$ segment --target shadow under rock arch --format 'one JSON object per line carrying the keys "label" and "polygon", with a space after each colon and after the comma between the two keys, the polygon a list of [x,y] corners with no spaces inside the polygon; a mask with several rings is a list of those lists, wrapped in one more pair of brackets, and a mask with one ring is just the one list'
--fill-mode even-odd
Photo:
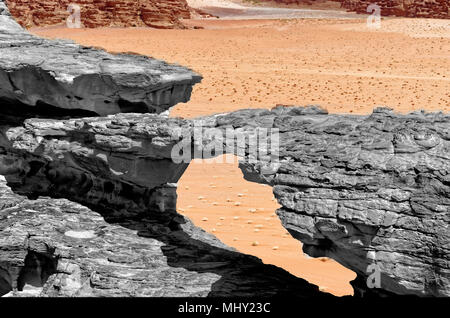
{"label": "shadow under rock arch", "polygon": [[249,255],[243,254],[225,246],[216,238],[195,225],[187,218],[172,210],[163,212],[153,211],[147,208],[120,216],[120,211],[102,204],[94,204],[89,200],[88,195],[75,198],[68,192],[40,192],[39,188],[33,189],[27,186],[27,182],[34,183],[32,176],[23,174],[23,182],[15,183],[12,175],[6,177],[7,182],[13,192],[21,195],[25,195],[32,200],[44,196],[56,199],[64,198],[81,204],[100,214],[108,224],[112,224],[136,231],[138,236],[156,240],[163,243],[160,250],[166,258],[168,267],[180,268],[199,273],[212,273],[221,277],[212,284],[208,297],[255,297],[305,297],[334,298],[331,294],[320,292],[318,287],[273,265],[266,265],[259,258]]}
{"label": "shadow under rock arch", "polygon": [[118,225],[136,231],[138,236],[157,240],[165,244],[161,248],[162,252],[167,259],[167,264],[172,267],[181,268],[199,273],[212,273],[220,276],[219,280],[212,284],[208,297],[250,297],[254,296],[263,297],[309,297],[334,298],[331,294],[320,292],[317,286],[311,284],[305,280],[294,276],[283,269],[275,266],[265,264],[256,257],[238,252],[230,248],[221,247],[193,238],[188,232],[193,231],[201,231],[206,239],[221,244],[217,239],[196,226],[187,218],[175,212],[165,213],[147,213],[145,217],[139,218],[129,218],[122,220],[107,218],[111,211],[89,207],[102,215],[108,223]]}

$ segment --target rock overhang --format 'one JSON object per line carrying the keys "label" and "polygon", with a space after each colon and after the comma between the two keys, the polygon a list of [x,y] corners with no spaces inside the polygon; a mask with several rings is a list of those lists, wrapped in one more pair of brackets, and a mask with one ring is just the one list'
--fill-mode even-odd
{"label": "rock overhang", "polygon": [[[27,105],[31,107],[46,105],[70,109],[87,109],[105,117],[60,120],[50,119],[29,119],[14,125],[3,126],[0,138],[0,171],[14,191],[32,198],[43,196],[68,199],[101,210],[112,209],[101,216],[108,219],[121,220],[149,215],[176,218],[176,183],[190,162],[174,163],[171,150],[182,140],[180,130],[192,137],[195,126],[200,124],[207,130],[232,128],[249,137],[258,128],[276,129],[280,132],[279,167],[270,177],[261,172],[260,157],[256,162],[249,162],[249,142],[245,143],[241,167],[247,179],[272,185],[276,196],[283,207],[276,212],[292,235],[304,242],[304,251],[313,256],[330,256],[359,274],[354,290],[364,292],[449,296],[449,224],[450,119],[448,114],[419,112],[402,115],[381,107],[368,116],[329,114],[318,107],[294,108],[278,107],[272,110],[245,110],[193,120],[173,119],[153,114],[111,114],[129,111],[162,112],[175,102],[189,99],[191,86],[201,78],[187,69],[140,56],[114,55],[64,41],[51,41],[37,38],[22,30],[7,13],[4,3],[0,1],[0,38],[4,41],[0,49],[0,102],[7,106]],[[77,54],[68,61],[86,67],[91,73],[85,73],[52,55],[47,60],[40,57],[52,46],[61,54]],[[380,289],[369,290],[364,284],[370,273],[366,270],[373,265],[378,266],[381,282]],[[23,48],[29,48],[33,54],[24,58],[22,65],[13,59]],[[200,150],[206,145],[189,139]],[[157,89],[148,96],[149,86]]]}
{"label": "rock overhang", "polygon": [[0,17],[0,98],[28,106],[34,107],[39,103],[65,109],[90,111],[101,116],[123,112],[162,113],[178,103],[189,101],[193,86],[201,81],[202,77],[190,69],[148,57],[131,54],[112,54],[96,48],[86,47],[64,40],[50,40],[39,38],[30,34],[19,26],[10,15],[3,0],[0,5],[2,9]]}

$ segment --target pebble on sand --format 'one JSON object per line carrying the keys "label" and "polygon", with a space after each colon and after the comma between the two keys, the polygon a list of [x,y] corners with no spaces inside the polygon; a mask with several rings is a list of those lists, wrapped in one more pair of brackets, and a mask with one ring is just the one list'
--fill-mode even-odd
{"label": "pebble on sand", "polygon": [[253,241],[251,245],[254,246],[259,246],[259,242],[258,241],[254,241],[254,243]]}
{"label": "pebble on sand", "polygon": [[271,249],[276,250],[280,249],[279,248],[279,246],[275,246]]}
{"label": "pebble on sand", "polygon": [[202,220],[203,221],[208,221],[208,218],[207,217],[203,217]]}
{"label": "pebble on sand", "polygon": [[200,196],[199,195],[198,200],[202,200],[206,198],[204,196]]}
{"label": "pebble on sand", "polygon": [[252,213],[256,213],[256,209],[252,208],[248,209],[248,211]]}
{"label": "pebble on sand", "polygon": [[241,202],[235,202],[234,206],[235,205],[236,206],[240,206],[241,204]]}

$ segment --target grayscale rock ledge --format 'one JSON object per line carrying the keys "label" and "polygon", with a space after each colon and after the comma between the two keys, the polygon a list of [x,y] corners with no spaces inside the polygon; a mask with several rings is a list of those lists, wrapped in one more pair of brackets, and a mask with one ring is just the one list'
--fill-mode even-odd
{"label": "grayscale rock ledge", "polygon": [[201,81],[201,76],[182,66],[172,65],[160,60],[131,54],[111,54],[99,49],[81,46],[67,40],[48,40],[31,35],[12,18],[3,0],[0,0],[0,100],[6,105],[20,106],[24,108],[30,107],[38,114],[45,111],[63,110],[70,114],[108,115],[123,112],[160,113],[181,102],[187,102],[190,98],[193,86]]}
{"label": "grayscale rock ledge", "polygon": [[[0,142],[0,171],[14,192],[33,198],[44,196],[68,199],[102,211],[106,219],[119,221],[152,215],[176,215],[176,183],[190,162],[174,163],[171,158],[172,149],[194,128],[194,122],[203,122],[206,137],[210,129],[222,130],[232,127],[235,131],[248,137],[260,127],[280,130],[279,168],[271,174],[260,170],[266,163],[260,158],[250,164],[249,143],[244,147],[245,158],[240,164],[246,178],[251,181],[268,183],[274,187],[274,192],[282,207],[277,213],[288,231],[303,243],[305,253],[315,257],[324,256],[331,257],[358,274],[358,279],[354,282],[356,293],[409,294],[427,296],[449,296],[450,244],[449,222],[450,118],[447,114],[418,112],[406,115],[397,114],[388,109],[376,109],[371,116],[331,115],[316,107],[297,108],[279,107],[272,110],[245,110],[191,120],[168,118],[156,115],[120,114],[107,117],[63,120],[29,119],[20,127],[8,128]],[[365,283],[370,274],[368,268],[372,263],[380,268],[381,284],[379,289],[369,290]],[[217,140],[205,138],[202,144],[192,142],[193,148],[201,150]]]}

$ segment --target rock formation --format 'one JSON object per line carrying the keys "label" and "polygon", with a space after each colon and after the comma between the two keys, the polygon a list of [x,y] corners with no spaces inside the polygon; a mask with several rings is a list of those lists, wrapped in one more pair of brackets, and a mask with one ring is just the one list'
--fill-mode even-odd
{"label": "rock formation", "polygon": [[[272,111],[252,111],[232,113],[216,119],[219,125],[228,125],[248,131],[252,127],[271,127],[280,129],[280,168],[269,178],[260,168],[260,164],[242,162],[242,169],[249,180],[270,183],[274,188],[274,194],[283,207],[276,212],[283,224],[294,237],[302,241],[304,252],[314,257],[328,256],[356,272],[358,276],[354,286],[356,292],[411,294],[431,296],[450,296],[450,232],[448,228],[450,220],[450,115],[441,113],[430,113],[420,112],[403,115],[396,114],[388,109],[377,109],[371,116],[328,115],[322,110],[314,108],[299,109],[279,108]],[[368,289],[366,283],[376,269],[380,272],[379,289],[373,290]]]}
{"label": "rock formation", "polygon": [[55,107],[62,108],[67,113],[72,113],[105,115],[121,112],[162,112],[180,102],[185,102],[189,100],[193,85],[201,81],[200,75],[183,67],[146,57],[127,54],[112,54],[93,48],[84,47],[68,41],[51,41],[36,37],[23,30],[8,13],[4,1],[0,0],[0,7],[0,44],[0,98],[3,102],[0,112],[6,111],[11,103],[24,109],[22,113],[55,112]]}
{"label": "rock formation", "polygon": [[[450,19],[450,4],[448,0],[333,0],[331,1],[341,2],[341,7],[359,13],[368,14],[367,9],[369,5],[376,4],[380,6],[382,16],[420,17],[425,18],[433,18]],[[273,1],[285,4],[310,4],[320,1],[314,0],[263,0],[266,1]]]}
{"label": "rock formation", "polygon": [[[386,109],[378,109],[370,116],[330,115],[318,108],[281,108],[272,110],[247,110],[195,120],[169,119],[156,115],[119,114],[105,118],[58,120],[28,119],[22,127],[9,128],[2,137],[1,173],[15,192],[31,197],[46,196],[67,198],[102,211],[107,220],[121,220],[139,215],[169,214],[175,211],[176,201],[175,185],[188,163],[174,163],[171,159],[173,147],[184,140],[182,136],[194,136],[193,129],[202,123],[204,138],[202,144],[192,139],[192,155],[216,142],[210,130],[220,131],[232,127],[234,132],[246,136],[245,159],[240,165],[247,180],[272,184],[275,195],[283,206],[277,213],[290,233],[304,243],[304,251],[313,257],[328,256],[359,274],[355,287],[365,293],[371,265],[376,265],[380,272],[380,290],[398,294],[413,294],[431,296],[450,296],[450,258],[448,225],[450,221],[449,177],[450,165],[450,116],[440,113],[417,113],[398,115]],[[250,138],[260,127],[280,130],[279,168],[270,175],[263,171],[264,159],[251,163]]]}
{"label": "rock formation", "polygon": [[[216,157],[218,148],[244,157],[240,165],[246,180],[271,184],[282,207],[277,213],[288,231],[303,243],[304,252],[314,257],[323,256],[331,257],[358,274],[353,286],[357,295],[391,295],[450,296],[450,118],[449,114],[418,112],[402,116],[384,108],[376,109],[370,116],[332,115],[317,107],[278,107],[272,110],[246,110],[189,120],[172,118],[157,113],[188,96],[157,104],[144,93],[160,89],[161,80],[175,88],[181,82],[193,85],[200,77],[185,68],[138,56],[116,56],[65,42],[41,40],[26,33],[11,19],[4,4],[0,1],[0,111],[0,174],[5,177],[0,182],[0,294],[54,296],[229,296],[272,295],[327,296],[311,285],[275,267],[264,265],[256,258],[239,254],[196,227],[176,212],[176,183],[193,157]],[[279,148],[264,149],[257,144],[262,128],[279,135]],[[63,96],[77,87],[66,78],[84,76],[84,85],[78,89],[86,104],[76,98],[74,104],[64,103]],[[106,91],[121,96],[107,108],[94,103]],[[119,100],[124,96],[129,105],[136,105],[154,114],[118,113],[137,108],[121,109]],[[62,58],[67,52],[89,70],[80,75]],[[55,60],[36,63],[33,47],[40,48]],[[94,68],[102,57],[111,68]],[[181,151],[185,160],[173,160]],[[231,148],[229,141],[244,141]],[[32,100],[44,100],[43,108]],[[149,78],[145,85],[135,79]],[[22,61],[14,62],[13,51]],[[87,111],[92,117],[80,118]],[[95,93],[90,89],[103,87]]]}
{"label": "rock formation", "polygon": [[332,297],[318,291],[317,287],[297,278],[274,266],[265,265],[255,257],[241,254],[225,246],[213,236],[194,226],[188,219],[174,213],[158,214],[149,214],[141,218],[131,218],[107,222],[101,213],[67,200],[43,198],[36,200],[28,200],[12,193],[0,179],[0,295],[25,297],[30,296],[98,297],[103,296],[137,297],[207,297],[252,296],[256,294],[267,297],[284,295],[297,296]]}
{"label": "rock formation", "polygon": [[82,0],[78,1],[66,0],[44,0],[40,1],[30,0],[6,0],[13,16],[15,16],[20,24],[25,27],[54,25],[64,23],[69,16],[68,8],[71,3],[81,6],[81,20],[82,26],[90,28],[97,27],[139,27],[146,26],[158,28],[184,28],[179,19],[186,19],[190,18],[192,9],[189,8],[185,0],[117,0],[113,1],[101,0]]}
{"label": "rock formation", "polygon": [[342,3],[342,7],[346,8],[352,11],[355,11],[359,13],[367,13],[367,8],[370,4],[374,3],[380,6],[381,10],[381,15],[386,16],[392,15],[396,16],[409,17],[435,18],[448,19],[450,18],[450,4],[448,0],[381,0],[377,1],[367,0],[340,0]]}
{"label": "rock formation", "polygon": [[[176,182],[188,164],[176,164],[169,160],[170,150],[177,140],[170,135],[173,127],[191,126],[189,122],[154,114],[119,114],[115,116],[86,119],[61,119],[89,114],[93,116],[127,111],[162,112],[172,105],[189,98],[191,86],[200,80],[200,76],[184,68],[144,57],[115,55],[65,42],[44,40],[31,36],[15,23],[2,0],[0,7],[0,172],[0,187],[0,296],[255,296],[264,296],[333,297],[320,291],[317,287],[274,266],[265,265],[257,258],[239,253],[223,244],[213,236],[198,228],[176,212]],[[25,136],[35,128],[42,129],[42,136]],[[63,101],[66,94],[80,96],[71,103]],[[107,95],[112,100],[107,106],[96,103]],[[36,137],[38,143],[42,142],[55,149],[44,149],[33,141]],[[46,117],[55,119],[33,119],[28,122],[28,117]]]}

